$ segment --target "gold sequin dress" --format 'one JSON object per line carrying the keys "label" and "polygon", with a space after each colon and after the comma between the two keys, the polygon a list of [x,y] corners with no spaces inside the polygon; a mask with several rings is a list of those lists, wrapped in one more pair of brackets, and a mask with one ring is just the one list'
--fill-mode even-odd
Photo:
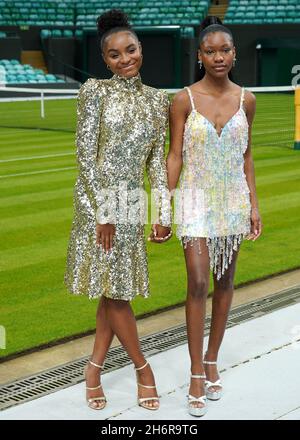
{"label": "gold sequin dress", "polygon": [[[72,294],[86,294],[91,299],[103,295],[112,299],[131,300],[139,294],[145,297],[149,296],[149,284],[144,229],[144,222],[138,221],[125,224],[115,217],[116,233],[112,249],[106,254],[101,246],[96,247],[96,222],[100,223],[97,214],[103,202],[103,190],[115,189],[122,186],[128,190],[144,189],[144,171],[146,170],[152,189],[167,191],[167,175],[164,154],[164,149],[168,115],[169,102],[166,92],[142,84],[140,75],[128,79],[115,74],[110,80],[89,79],[80,87],[77,104],[77,128],[76,135],[77,159],[79,170],[74,190],[74,215],[67,254],[67,261],[64,281],[67,288]],[[158,197],[159,224],[170,226],[170,216],[169,203]]]}

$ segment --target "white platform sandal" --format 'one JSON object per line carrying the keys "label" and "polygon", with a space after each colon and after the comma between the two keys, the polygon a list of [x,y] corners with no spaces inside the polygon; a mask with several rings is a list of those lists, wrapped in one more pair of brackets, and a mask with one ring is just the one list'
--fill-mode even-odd
{"label": "white platform sandal", "polygon": [[[152,400],[160,402],[159,401],[159,397],[148,397],[142,398],[138,397],[137,399],[138,405],[146,409],[151,410],[158,410],[159,408],[159,406],[154,407],[156,406],[151,407],[145,404],[145,402]],[[141,370],[147,366],[148,365],[148,361],[141,367],[137,368],[135,367],[136,374],[137,380],[137,385],[147,389],[154,389],[156,388],[155,384],[154,386],[140,384],[138,381],[138,375],[137,371]]]}
{"label": "white platform sandal", "polygon": [[[96,397],[90,398],[85,400],[87,400],[88,407],[95,410],[101,410],[105,407],[107,402],[105,396],[101,397]],[[102,386],[100,383],[98,386],[94,387],[87,387],[86,385],[86,390],[96,390],[101,388]],[[94,366],[100,369],[103,369],[103,365],[99,365],[89,360],[89,363]],[[100,401],[102,403],[99,405]],[[95,404],[96,402],[96,406]]]}
{"label": "white platform sandal", "polygon": [[[200,417],[204,415],[207,411],[206,395],[205,395],[198,397],[193,396],[190,394],[186,397],[188,397],[188,408],[189,414],[193,416]],[[193,378],[198,379],[206,379],[206,375],[193,375],[193,374],[189,377]],[[197,403],[199,402],[203,404],[204,405],[200,407],[196,407],[191,404],[193,403]]]}
{"label": "white platform sandal", "polygon": [[[222,389],[223,387],[220,379],[219,378],[216,382],[212,382],[208,380],[205,381],[206,393],[207,398],[211,400],[218,400],[221,398],[222,394]],[[205,364],[212,365],[217,365],[217,363],[215,360],[214,362],[210,361],[205,361],[204,359],[203,363]],[[219,390],[215,391],[209,391],[209,387],[210,389],[212,387],[219,387]]]}

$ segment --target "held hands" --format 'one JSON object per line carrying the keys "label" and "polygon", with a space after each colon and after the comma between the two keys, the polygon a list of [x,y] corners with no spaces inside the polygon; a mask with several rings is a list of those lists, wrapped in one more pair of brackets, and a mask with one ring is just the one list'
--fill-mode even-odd
{"label": "held hands", "polygon": [[172,232],[171,228],[162,226],[158,224],[153,224],[152,227],[152,231],[148,237],[148,241],[151,241],[157,243],[162,243],[168,241],[172,236]]}
{"label": "held hands", "polygon": [[261,235],[262,231],[263,224],[262,224],[260,215],[258,209],[259,208],[252,208],[251,211],[251,233],[248,235],[247,240],[251,240],[254,241]]}
{"label": "held hands", "polygon": [[[109,252],[113,246],[113,239],[115,235],[115,225],[111,224],[96,224],[96,244],[99,248],[100,244],[105,252]],[[154,224],[152,227],[152,231],[148,239],[149,240],[157,243],[161,243],[166,241],[170,239],[172,235],[172,232],[170,228],[161,226],[161,225]]]}
{"label": "held hands", "polygon": [[104,251],[107,252],[112,248],[113,244],[113,239],[115,235],[115,225],[111,224],[97,224],[96,227],[96,245],[99,247],[101,244]]}

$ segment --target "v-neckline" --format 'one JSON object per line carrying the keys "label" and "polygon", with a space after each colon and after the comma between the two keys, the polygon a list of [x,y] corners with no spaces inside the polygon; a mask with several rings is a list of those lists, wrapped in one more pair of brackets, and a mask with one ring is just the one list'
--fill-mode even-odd
{"label": "v-neckline", "polygon": [[190,113],[195,112],[198,114],[210,124],[214,131],[218,139],[220,140],[222,136],[223,132],[225,128],[229,123],[241,110],[244,111],[241,105],[238,110],[231,116],[222,128],[220,135],[218,133],[213,123],[206,117],[195,108],[194,107]]}

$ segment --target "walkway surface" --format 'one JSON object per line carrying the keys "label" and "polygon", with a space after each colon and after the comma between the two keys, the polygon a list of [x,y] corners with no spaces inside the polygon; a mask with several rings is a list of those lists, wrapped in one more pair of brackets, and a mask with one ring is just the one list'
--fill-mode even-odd
{"label": "walkway surface", "polygon": [[[219,370],[224,387],[223,397],[218,401],[208,401],[208,413],[199,420],[300,420],[300,383],[298,379],[300,359],[300,302],[231,327],[226,330],[218,361]],[[135,376],[132,364],[102,375],[103,388],[109,403],[103,411],[95,411],[88,408],[84,399],[85,393],[84,382],[0,412],[0,419],[42,419],[99,420],[103,419],[118,420],[196,420],[187,414],[186,395],[188,391],[189,373],[188,348],[186,344],[160,353],[148,358],[156,376],[157,388],[161,397],[161,405],[159,411],[148,411],[137,406]],[[56,365],[84,356],[90,342],[88,337],[81,341],[72,341],[60,347],[56,347],[2,364],[0,369],[1,379],[4,379],[4,367],[6,367],[6,383],[9,377],[12,365],[19,366],[18,373],[33,374],[34,361],[39,360],[39,372],[43,369],[44,357],[48,358],[48,368],[52,350],[57,356],[50,360]],[[235,293],[235,305],[252,301],[292,286],[300,285],[300,271],[292,272],[239,289]],[[162,329],[175,325],[172,320],[184,319],[184,311],[182,307],[165,313],[170,319],[162,319],[161,314],[139,322],[140,333],[147,334],[157,331],[158,320]]]}

